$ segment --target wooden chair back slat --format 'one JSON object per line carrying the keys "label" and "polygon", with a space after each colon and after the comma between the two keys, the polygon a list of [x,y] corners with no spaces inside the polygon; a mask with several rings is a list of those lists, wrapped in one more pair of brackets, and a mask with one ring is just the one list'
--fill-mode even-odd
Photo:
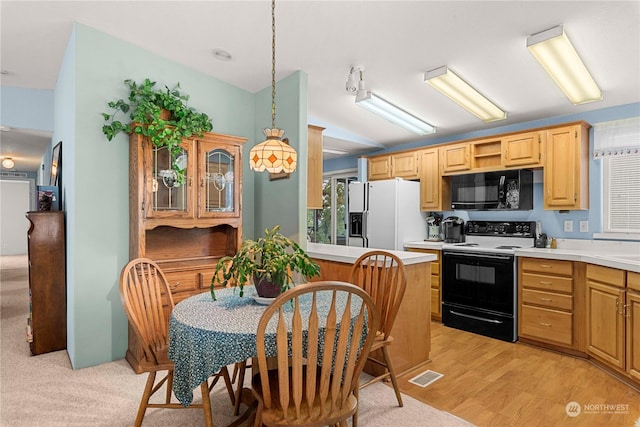
{"label": "wooden chair back slat", "polygon": [[364,254],[355,261],[351,270],[350,281],[365,290],[373,299],[380,315],[380,330],[383,334],[385,339],[389,336],[406,290],[407,276],[403,262],[395,255],[385,251],[374,250]]}
{"label": "wooden chair back slat", "polygon": [[168,346],[168,322],[163,305],[163,293],[170,310],[174,307],[174,303],[169,288],[167,279],[155,262],[149,259],[139,258],[128,263],[122,270],[120,282],[122,304],[134,330],[142,342],[145,356],[148,362],[159,363],[159,356],[162,350]]}
{"label": "wooden chair back slat", "polygon": [[[327,424],[335,424],[337,419],[352,416],[357,407],[353,408],[359,377],[378,329],[378,315],[372,298],[363,290],[349,283],[328,281],[310,283],[297,286],[284,293],[266,308],[261,318],[257,332],[257,343],[260,390],[253,391],[259,401],[259,416],[266,425],[318,425],[327,419]],[[275,323],[276,334],[277,376],[268,371],[266,340],[267,328]],[[323,307],[328,307],[326,314],[320,315],[319,292],[324,292],[323,298],[330,298],[330,302],[323,301]],[[277,423],[266,413],[278,413]],[[300,307],[304,296],[307,306],[305,310]],[[277,388],[278,392],[277,399],[271,394]],[[272,383],[277,377],[277,385]],[[285,316],[286,311],[293,312]]]}

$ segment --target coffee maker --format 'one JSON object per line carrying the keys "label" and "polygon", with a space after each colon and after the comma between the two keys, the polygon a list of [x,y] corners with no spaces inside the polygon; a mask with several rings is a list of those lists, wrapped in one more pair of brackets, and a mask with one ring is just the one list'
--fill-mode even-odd
{"label": "coffee maker", "polygon": [[464,226],[464,220],[458,217],[453,216],[447,218],[443,220],[442,224],[444,236],[444,243],[460,243],[465,241]]}

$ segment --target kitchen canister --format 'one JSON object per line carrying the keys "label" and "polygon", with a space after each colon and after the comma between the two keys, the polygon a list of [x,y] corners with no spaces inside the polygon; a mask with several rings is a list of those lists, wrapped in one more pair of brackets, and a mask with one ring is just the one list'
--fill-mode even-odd
{"label": "kitchen canister", "polygon": [[440,231],[440,226],[438,225],[429,225],[428,228],[428,240],[437,241],[441,240]]}

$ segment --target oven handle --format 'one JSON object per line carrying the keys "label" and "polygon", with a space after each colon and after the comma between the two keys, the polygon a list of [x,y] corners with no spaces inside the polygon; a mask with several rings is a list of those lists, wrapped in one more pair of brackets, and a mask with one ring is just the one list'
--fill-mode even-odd
{"label": "oven handle", "polygon": [[501,324],[503,323],[503,321],[492,319],[487,319],[482,317],[461,313],[453,310],[449,310],[450,313],[461,317],[471,318],[472,319],[486,322],[490,323]]}
{"label": "oven handle", "polygon": [[498,255],[486,254],[474,252],[475,253],[457,252],[453,252],[445,251],[442,255],[451,255],[468,257],[481,258],[486,258],[504,260],[511,260],[513,256],[509,255]]}

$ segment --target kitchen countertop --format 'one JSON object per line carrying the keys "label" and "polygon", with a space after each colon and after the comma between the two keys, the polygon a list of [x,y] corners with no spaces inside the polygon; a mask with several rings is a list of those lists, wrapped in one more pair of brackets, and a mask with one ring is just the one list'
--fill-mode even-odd
{"label": "kitchen countertop", "polygon": [[[312,243],[308,243],[306,251],[308,255],[312,258],[352,264],[364,253],[376,249],[348,246]],[[390,253],[397,255],[405,265],[409,265],[435,261],[436,259],[435,255],[416,252],[385,250]]]}
{"label": "kitchen countertop", "polygon": [[[634,242],[570,239],[557,239],[558,249],[542,248],[524,248],[515,250],[515,256],[521,256],[576,261],[588,263],[640,273],[640,243]],[[444,242],[420,241],[405,243],[405,248],[416,248],[441,250]]]}

